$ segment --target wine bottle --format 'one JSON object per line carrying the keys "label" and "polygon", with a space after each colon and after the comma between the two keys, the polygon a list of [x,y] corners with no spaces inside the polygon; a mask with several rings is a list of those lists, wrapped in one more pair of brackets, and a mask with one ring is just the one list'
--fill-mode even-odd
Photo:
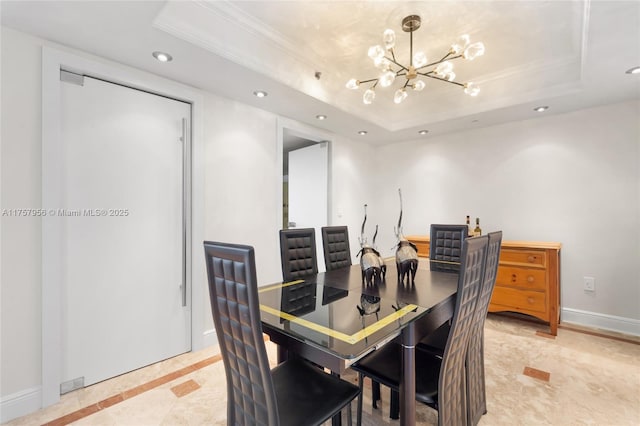
{"label": "wine bottle", "polygon": [[476,225],[473,231],[473,236],[475,237],[483,235],[479,224],[479,218],[476,218]]}
{"label": "wine bottle", "polygon": [[471,236],[472,234],[472,232],[470,220],[470,216],[468,214],[466,217],[467,232],[467,236]]}

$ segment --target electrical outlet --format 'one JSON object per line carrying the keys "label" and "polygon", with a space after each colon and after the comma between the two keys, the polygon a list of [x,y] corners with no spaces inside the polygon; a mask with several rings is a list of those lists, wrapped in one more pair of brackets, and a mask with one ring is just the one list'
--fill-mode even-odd
{"label": "electrical outlet", "polygon": [[596,292],[595,291],[595,278],[591,277],[583,277],[584,291]]}

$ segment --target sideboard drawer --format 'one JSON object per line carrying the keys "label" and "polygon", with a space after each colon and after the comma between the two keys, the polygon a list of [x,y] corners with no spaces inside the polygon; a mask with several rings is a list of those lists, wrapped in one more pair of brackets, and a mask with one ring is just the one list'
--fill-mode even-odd
{"label": "sideboard drawer", "polygon": [[546,272],[544,269],[525,268],[512,266],[500,265],[497,272],[496,286],[504,286],[517,288],[530,289],[545,291],[547,287]]}
{"label": "sideboard drawer", "polygon": [[538,312],[542,313],[546,312],[545,292],[528,291],[496,286],[492,295],[491,304],[499,305],[509,307],[514,311],[523,310]]}
{"label": "sideboard drawer", "polygon": [[526,250],[506,249],[502,249],[500,255],[500,263],[514,263],[539,266],[544,267],[546,266],[546,252],[541,250]]}

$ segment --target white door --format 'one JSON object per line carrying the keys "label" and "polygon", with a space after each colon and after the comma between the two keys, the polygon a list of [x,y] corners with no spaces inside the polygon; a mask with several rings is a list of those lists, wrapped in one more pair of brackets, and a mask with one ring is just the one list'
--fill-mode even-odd
{"label": "white door", "polygon": [[321,227],[326,226],[328,222],[328,142],[323,142],[289,152],[288,167],[289,227],[302,228],[316,228],[316,245],[319,271],[325,271],[321,231]]}
{"label": "white door", "polygon": [[190,118],[190,104],[95,79],[85,77],[83,86],[67,83],[62,85],[63,189],[63,205],[57,215],[64,215],[62,319],[62,391],[94,383],[190,350],[190,312],[186,304],[184,276],[185,240],[183,181],[188,136],[183,136],[185,120]]}

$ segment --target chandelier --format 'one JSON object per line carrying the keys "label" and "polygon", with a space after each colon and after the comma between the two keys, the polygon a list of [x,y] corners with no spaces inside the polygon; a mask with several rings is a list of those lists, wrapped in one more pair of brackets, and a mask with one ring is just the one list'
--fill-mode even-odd
{"label": "chandelier", "polygon": [[376,78],[365,80],[350,79],[345,86],[349,89],[358,89],[361,84],[373,83],[363,94],[363,104],[372,104],[376,94],[375,90],[378,84],[382,87],[390,87],[398,77],[405,77],[404,85],[394,93],[394,102],[398,104],[408,97],[407,88],[417,92],[424,90],[425,83],[419,76],[426,77],[462,87],[465,93],[471,96],[477,96],[480,90],[477,84],[472,82],[462,83],[454,81],[455,75],[452,61],[461,58],[472,60],[484,54],[485,48],[482,42],[471,43],[469,35],[462,35],[453,43],[447,54],[437,61],[429,63],[424,52],[420,51],[413,54],[413,32],[420,28],[421,18],[417,15],[409,15],[402,20],[402,30],[410,35],[409,65],[403,65],[395,56],[394,49],[396,42],[396,36],[394,31],[390,29],[385,30],[383,34],[383,46],[377,45],[370,47],[367,55],[373,60],[375,67],[381,70],[381,74]]}

